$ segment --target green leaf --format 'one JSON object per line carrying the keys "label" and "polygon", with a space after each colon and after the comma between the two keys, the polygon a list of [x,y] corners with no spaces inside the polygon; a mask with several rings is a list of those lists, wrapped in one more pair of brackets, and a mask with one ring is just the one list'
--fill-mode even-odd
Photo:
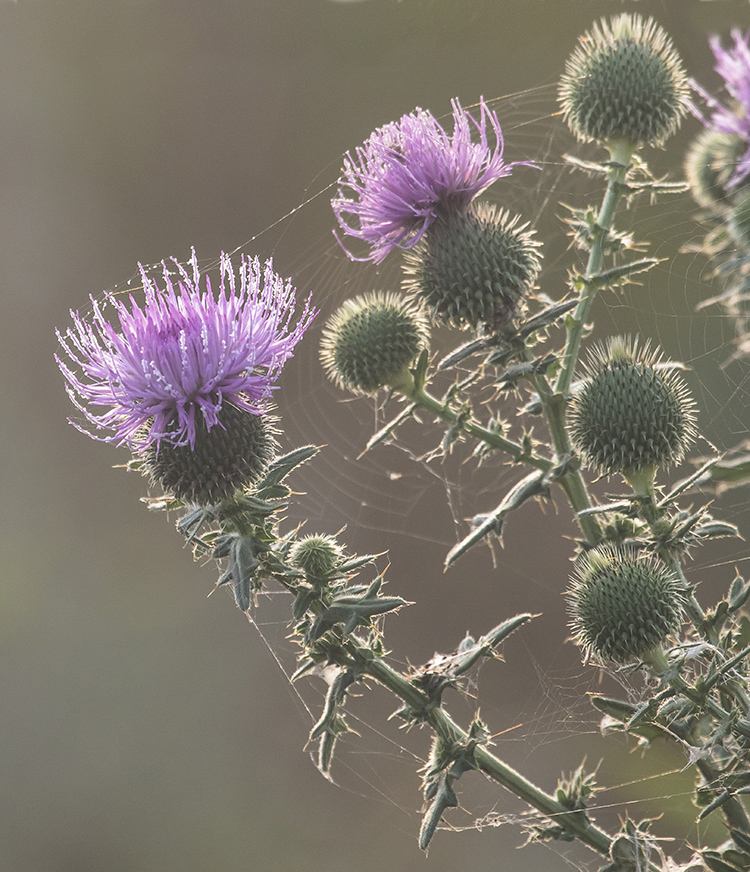
{"label": "green leaf", "polygon": [[452,548],[446,558],[444,565],[446,569],[454,563],[473,546],[492,534],[500,537],[504,520],[509,513],[519,507],[530,498],[548,494],[548,473],[540,471],[535,471],[524,478],[511,489],[497,508],[487,515],[478,516],[476,525],[472,532]]}
{"label": "green leaf", "polygon": [[295,468],[304,463],[315,455],[320,450],[319,446],[307,445],[292,451],[276,459],[271,465],[269,469],[257,485],[256,492],[261,493],[264,488],[277,485]]}

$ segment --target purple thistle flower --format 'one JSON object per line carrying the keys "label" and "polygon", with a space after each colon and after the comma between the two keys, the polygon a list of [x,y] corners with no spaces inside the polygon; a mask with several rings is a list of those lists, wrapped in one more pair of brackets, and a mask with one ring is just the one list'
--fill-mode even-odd
{"label": "purple thistle flower", "polygon": [[[369,256],[358,259],[338,240],[352,260],[381,262],[393,248],[410,249],[417,243],[440,213],[450,209],[466,210],[472,200],[497,180],[510,175],[515,165],[536,165],[526,162],[503,163],[503,136],[496,113],[490,110],[481,99],[479,122],[463,109],[457,99],[452,101],[454,128],[451,136],[445,131],[430,112],[420,109],[374,131],[366,142],[344,158],[343,175],[337,197],[332,200],[333,211],[345,235],[361,239],[372,247]],[[479,142],[472,142],[473,128],[479,132]],[[494,137],[494,145],[490,144],[488,122]]]}
{"label": "purple thistle flower", "polygon": [[724,79],[726,89],[737,103],[733,108],[728,109],[709,97],[710,105],[714,111],[706,126],[718,132],[737,135],[747,143],[749,147],[739,161],[735,171],[727,183],[726,188],[735,187],[750,174],[750,30],[743,36],[740,30],[736,28],[730,31],[735,43],[733,48],[726,49],[722,48],[720,37],[716,35],[710,38],[709,42],[717,62],[714,68]]}
{"label": "purple thistle flower", "polygon": [[56,356],[71,400],[97,430],[110,432],[102,437],[72,422],[79,430],[101,441],[125,444],[139,453],[162,442],[193,447],[201,414],[208,430],[219,424],[221,408],[226,404],[253,414],[262,414],[282,368],[316,313],[308,300],[298,322],[290,326],[295,306],[295,289],[274,272],[270,259],[262,269],[258,259],[241,258],[239,289],[230,257],[222,253],[220,291],[215,298],[208,277],[203,291],[194,249],[191,257],[192,276],[175,260],[178,273],[176,290],[166,264],[162,262],[165,290],[161,290],[140,266],[146,300],[142,307],[130,296],[129,304],[108,293],[106,300],[119,318],[119,330],[104,319],[103,306],[92,298],[93,313],[89,321],[72,310],[73,327],[57,337],[74,366]]}

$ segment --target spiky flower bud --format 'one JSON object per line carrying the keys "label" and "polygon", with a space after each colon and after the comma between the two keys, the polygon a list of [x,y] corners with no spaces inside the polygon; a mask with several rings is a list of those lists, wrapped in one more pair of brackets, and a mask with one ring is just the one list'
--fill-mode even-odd
{"label": "spiky flower bud", "polygon": [[696,437],[695,406],[684,382],[675,372],[676,365],[663,362],[661,353],[651,353],[648,342],[640,349],[637,342],[623,337],[613,337],[604,344],[594,348],[586,365],[586,378],[573,398],[569,424],[571,439],[586,465],[604,474],[622,473],[627,478],[650,469],[664,468],[681,461],[687,448]]}
{"label": "spiky flower bud", "polygon": [[402,288],[424,300],[436,319],[460,327],[470,327],[494,333],[513,323],[535,283],[540,269],[540,243],[533,239],[533,231],[527,230],[527,224],[519,224],[519,216],[511,216],[507,211],[486,203],[480,203],[463,212],[455,211],[435,222],[416,247],[405,253],[405,278]]}
{"label": "spiky flower bud", "polygon": [[346,301],[331,318],[323,334],[321,345],[321,360],[331,379],[341,386],[357,393],[371,394],[386,386],[397,386],[411,379],[408,369],[428,342],[429,330],[426,317],[417,305],[395,293],[372,292]]}
{"label": "spiky flower bud", "polygon": [[704,129],[693,142],[685,157],[685,173],[694,198],[699,205],[708,208],[714,208],[724,202],[728,196],[727,187],[734,174],[739,160],[746,148],[746,144],[742,138],[735,134],[719,132],[711,129]]}
{"label": "spiky flower bud", "polygon": [[300,569],[308,576],[314,578],[321,578],[325,576],[341,563],[343,553],[341,548],[333,537],[324,535],[311,535],[295,541],[290,550],[289,561],[292,565]]}
{"label": "spiky flower bud", "polygon": [[567,62],[559,87],[559,100],[569,127],[580,140],[598,142],[606,145],[624,140],[633,146],[660,145],[676,131],[686,111],[688,81],[683,65],[668,35],[653,19],[645,20],[638,14],[621,14],[609,20],[603,19],[580,38],[578,46]]}
{"label": "spiky flower bud", "polygon": [[250,413],[225,403],[219,414],[218,423],[209,430],[202,420],[195,427],[195,445],[175,445],[166,440],[148,447],[141,455],[147,472],[167,492],[182,500],[200,505],[211,505],[231,496],[234,492],[250,487],[266,470],[275,455],[274,430],[269,416]]}
{"label": "spiky flower bud", "polygon": [[629,547],[605,545],[582,556],[577,562],[570,587],[566,593],[571,626],[576,643],[583,649],[587,657],[593,655],[601,661],[628,662],[638,659],[657,659],[653,652],[661,649],[668,635],[677,632],[682,621],[686,599],[681,582],[662,560]]}

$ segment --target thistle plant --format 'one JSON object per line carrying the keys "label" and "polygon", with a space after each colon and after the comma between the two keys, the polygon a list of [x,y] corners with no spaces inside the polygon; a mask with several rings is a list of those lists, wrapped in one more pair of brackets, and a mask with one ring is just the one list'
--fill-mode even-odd
{"label": "thistle plant", "polygon": [[[256,594],[271,586],[290,594],[290,633],[299,650],[294,680],[323,675],[328,691],[309,738],[322,773],[335,768],[337,743],[352,731],[347,718],[347,696],[376,682],[396,697],[400,722],[433,733],[422,772],[424,805],[418,844],[425,850],[457,804],[459,782],[478,770],[538,812],[542,822],[531,827],[531,840],[578,840],[605,859],[604,870],[671,870],[699,864],[716,872],[750,869],[750,825],[743,798],[750,782],[750,648],[743,608],[750,596],[750,584],[738,576],[728,579],[728,595],[713,607],[701,606],[683,568],[691,552],[706,540],[739,535],[734,525],[712,517],[701,487],[720,464],[714,456],[681,482],[668,481],[697,439],[700,412],[679,370],[647,337],[612,337],[581,355],[599,293],[644,276],[658,261],[642,255],[645,245],[615,228],[616,211],[638,193],[666,195],[686,191],[687,184],[653,179],[643,150],[666,144],[687,113],[687,74],[667,34],[653,21],[625,13],[594,25],[571,56],[560,82],[561,114],[577,138],[605,151],[599,162],[567,157],[572,170],[584,170],[604,187],[601,206],[570,207],[564,230],[588,256],[584,272],[573,270],[564,297],[547,294],[541,247],[524,217],[480,198],[519,164],[504,164],[501,120],[480,100],[478,120],[454,101],[452,134],[421,108],[378,130],[345,159],[333,210],[344,244],[357,239],[370,253],[346,252],[354,260],[402,259],[404,293],[380,289],[344,302],[323,330],[321,360],[327,374],[341,390],[402,402],[401,408],[364,448],[395,438],[406,420],[420,422],[443,455],[463,441],[479,459],[494,453],[512,462],[517,478],[445,556],[450,566],[476,545],[500,538],[507,518],[528,501],[553,498],[570,506],[572,577],[566,593],[574,642],[601,670],[616,670],[626,698],[592,697],[606,727],[647,744],[656,736],[685,750],[696,775],[698,818],[723,817],[728,839],[717,845],[704,844],[688,863],[667,856],[649,822],[625,820],[619,832],[606,832],[594,820],[595,775],[581,767],[549,793],[516,771],[492,750],[492,728],[478,714],[462,726],[449,711],[453,694],[465,692],[472,670],[534,616],[512,615],[416,668],[397,669],[386,650],[383,618],[411,604],[388,589],[375,555],[351,555],[339,536],[284,528],[284,511],[294,494],[287,479],[319,450],[308,445],[279,456],[269,402],[282,368],[315,315],[309,301],[293,327],[294,289],[267,266],[243,259],[238,286],[230,259],[222,257],[219,295],[201,281],[194,254],[189,272],[175,262],[177,288],[165,264],[163,291],[144,270],[145,304],[109,299],[119,329],[96,303],[90,321],[78,314],[60,339],[69,361],[59,361],[72,399],[98,438],[131,448],[132,463],[165,490],[149,507],[182,510],[177,526],[199,557],[218,563],[217,587],[229,585],[242,612],[256,609]],[[743,227],[742,175],[721,162],[742,149],[725,121],[715,121],[717,139],[703,135],[691,158],[690,182],[704,184],[703,205],[730,221]],[[429,320],[464,331],[459,344],[437,360],[428,349]],[[721,63],[736,100],[746,95],[733,63]],[[625,491],[603,498],[596,480],[603,476]],[[508,423],[495,406],[513,401],[518,414]],[[746,57],[735,34],[737,64]],[[570,572],[560,566],[561,591]]]}

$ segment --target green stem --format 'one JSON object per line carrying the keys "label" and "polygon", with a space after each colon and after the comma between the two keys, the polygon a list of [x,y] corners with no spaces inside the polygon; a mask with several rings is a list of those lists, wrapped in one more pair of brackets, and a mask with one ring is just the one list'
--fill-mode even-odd
{"label": "green stem", "polygon": [[[721,810],[729,827],[750,833],[750,821],[740,800],[733,796],[721,805]],[[696,762],[696,767],[703,777],[707,785],[721,785],[721,773],[715,766],[703,757],[697,755]],[[688,727],[681,727],[679,723],[664,723],[665,728],[694,748],[701,748],[701,743],[696,739],[693,729]]]}
{"label": "green stem", "polygon": [[[686,599],[685,606],[689,618],[697,632],[713,646],[717,646],[719,642],[719,634],[716,629],[707,625],[705,613],[699,603],[684,573],[681,562],[675,554],[668,550],[662,550],[659,555],[682,583]],[[639,497],[640,514],[648,524],[652,534],[657,541],[662,533],[662,512],[656,504],[654,481],[655,469],[649,468],[638,475],[631,473],[625,477],[633,489],[634,495]]]}
{"label": "green stem", "polygon": [[[535,382],[545,413],[558,464],[573,454],[565,425],[566,401],[562,393],[552,391],[546,379],[542,376],[537,376]],[[576,467],[568,470],[559,482],[576,514],[576,520],[589,545],[594,546],[602,540],[601,529],[597,520],[593,515],[581,515],[580,513],[591,507],[592,503],[587,487],[580,470]]]}
{"label": "green stem", "polygon": [[[601,271],[604,257],[604,247],[613,224],[614,214],[623,191],[632,156],[635,148],[630,142],[620,141],[610,145],[610,154],[611,164],[607,189],[596,222],[596,234],[592,245],[584,278],[594,276]],[[595,283],[587,281],[577,307],[568,319],[566,344],[563,356],[562,366],[554,390],[566,397],[569,393],[578,359],[583,330],[591,308],[596,291]]]}
{"label": "green stem", "polygon": [[[609,856],[612,839],[606,832],[595,826],[580,814],[580,810],[571,811],[482,746],[477,746],[474,752],[474,757],[479,769],[490,778],[505,787],[516,796],[549,818],[602,856]],[[394,670],[380,659],[370,659],[363,670],[417,711],[424,711],[427,721],[439,735],[449,740],[464,743],[470,739],[468,733],[455,723],[441,707],[430,705],[430,699],[402,675]]]}
{"label": "green stem", "polygon": [[[460,428],[469,435],[493,448],[504,451],[514,459],[544,471],[549,471],[555,464],[548,459],[529,453],[522,445],[506,438],[499,434],[481,426],[472,418],[460,421]],[[419,407],[428,411],[437,417],[451,424],[457,423],[461,417],[445,403],[418,387],[412,383],[411,385],[400,386],[400,391]]]}

